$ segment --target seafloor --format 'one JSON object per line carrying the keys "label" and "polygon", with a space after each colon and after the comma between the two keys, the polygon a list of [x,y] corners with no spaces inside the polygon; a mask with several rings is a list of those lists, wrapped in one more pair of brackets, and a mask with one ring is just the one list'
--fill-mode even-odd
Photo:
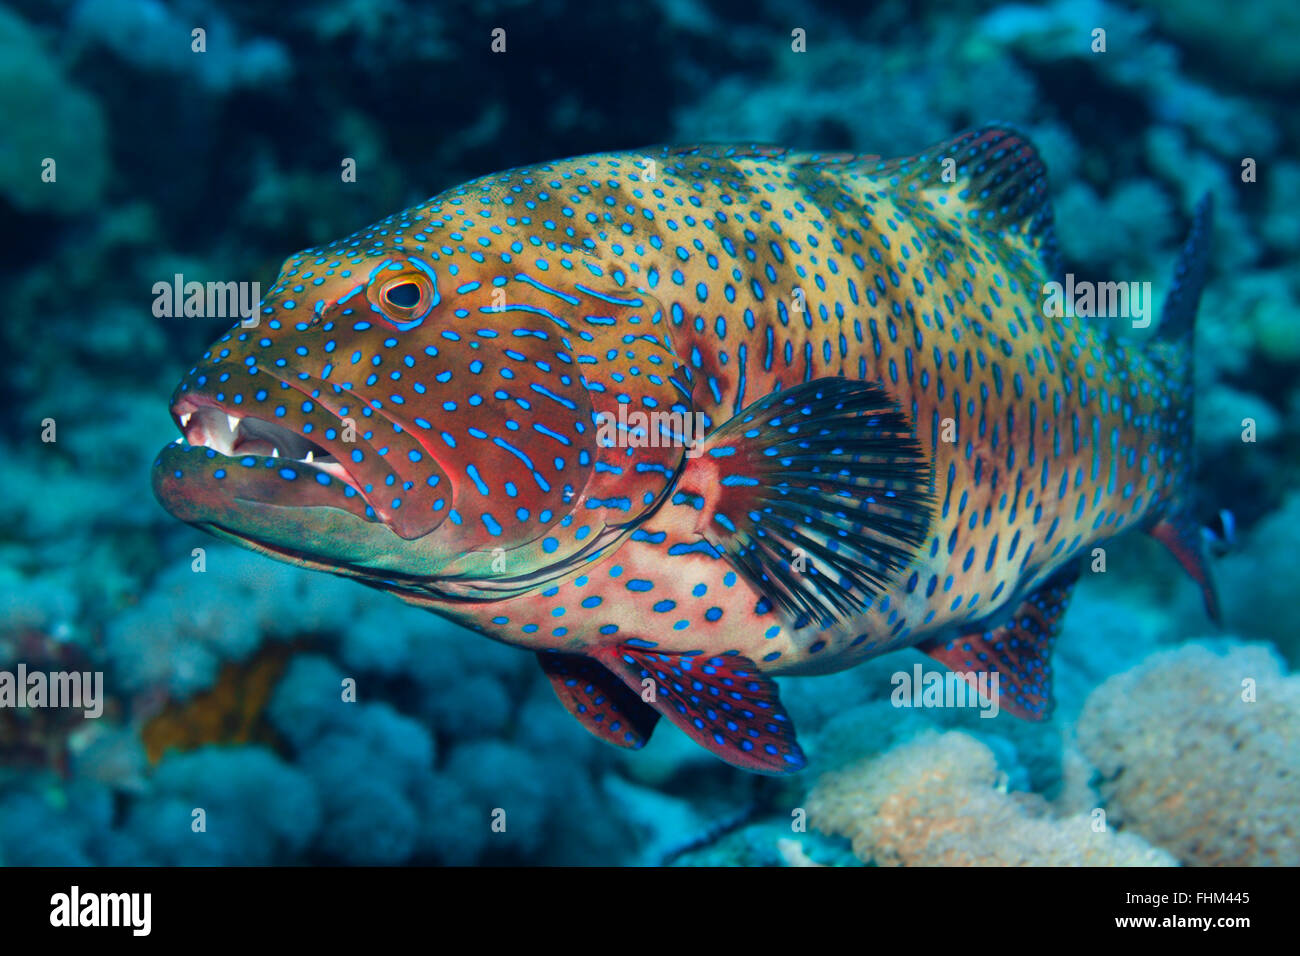
{"label": "seafloor", "polygon": [[[0,710],[0,861],[7,864],[514,863],[545,864],[1300,864],[1300,676],[1295,601],[1300,592],[1300,327],[1300,110],[1300,6],[1289,0],[1244,3],[1060,1],[1035,7],[913,3],[808,5],[767,0],[655,0],[643,3],[363,0],[286,5],[202,0],[21,0],[0,6],[0,208],[5,234],[0,332],[0,666],[103,670],[109,699],[99,720],[53,711]],[[722,764],[664,723],[645,751],[624,754],[591,738],[558,704],[531,655],[493,644],[375,592],[219,544],[168,517],[149,494],[149,463],[174,433],[166,399],[195,356],[228,322],[153,317],[151,287],[173,276],[270,281],[287,253],[338,237],[471,176],[536,160],[658,142],[757,140],[815,149],[903,154],[993,118],[1021,125],[1048,159],[1060,248],[1078,276],[1151,281],[1162,295],[1193,201],[1208,189],[1218,201],[1212,274],[1197,326],[1197,510],[1207,519],[1230,509],[1236,530],[1214,560],[1227,626],[1214,629],[1174,560],[1144,536],[1123,537],[1077,589],[1055,660],[1058,712],[1050,723],[890,705],[890,675],[924,658],[908,651],[835,676],[780,680],[811,765],[792,779],[757,778]],[[355,677],[361,701],[345,706],[329,691]],[[41,158],[58,156],[57,185],[41,180]],[[356,159],[358,182],[340,183],[340,157]],[[207,53],[190,52],[193,26],[207,29]],[[489,51],[494,28],[506,29],[506,53]],[[504,833],[488,825],[496,807],[509,815]],[[791,50],[792,30],[805,30],[806,53]]]}

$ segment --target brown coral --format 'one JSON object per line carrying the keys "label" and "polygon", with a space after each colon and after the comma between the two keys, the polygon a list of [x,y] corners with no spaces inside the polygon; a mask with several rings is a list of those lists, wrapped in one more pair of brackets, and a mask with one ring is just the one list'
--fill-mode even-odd
{"label": "brown coral", "polygon": [[993,752],[970,734],[926,732],[878,756],[861,760],[820,779],[808,799],[809,821],[816,829],[848,837],[859,860],[885,865],[1174,865],[1173,858],[1131,835],[1095,830],[1090,815],[1083,813],[1064,818],[1052,818],[1049,805],[1039,794],[1009,793]]}
{"label": "brown coral", "polygon": [[1083,751],[1102,774],[1100,789],[1113,818],[1192,865],[1300,865],[1300,675],[1286,676],[1281,662],[1267,646],[1215,641],[1189,645],[1154,655],[1137,668],[1108,679],[1089,696],[1079,720],[1078,738]]}
{"label": "brown coral", "polygon": [[250,660],[242,664],[228,663],[224,665],[217,684],[187,701],[171,702],[143,726],[142,737],[150,762],[157,764],[168,750],[190,751],[211,743],[245,744],[250,743],[278,743],[265,718],[264,710],[297,645],[267,644]]}

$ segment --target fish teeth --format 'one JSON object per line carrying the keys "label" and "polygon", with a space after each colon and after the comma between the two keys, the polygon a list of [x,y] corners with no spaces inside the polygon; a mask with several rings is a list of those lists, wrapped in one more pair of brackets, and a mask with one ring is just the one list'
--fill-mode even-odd
{"label": "fish teeth", "polygon": [[186,427],[188,424],[188,422],[192,416],[192,413],[185,413],[179,417],[180,424],[182,428]]}
{"label": "fish teeth", "polygon": [[273,448],[271,458],[280,458],[280,452],[278,448]]}
{"label": "fish teeth", "polygon": [[233,415],[227,414],[226,416],[231,433],[233,434],[237,432],[239,427],[240,419]]}
{"label": "fish teeth", "polygon": [[310,450],[308,450],[305,457],[304,461],[307,463],[314,463],[314,453]]}

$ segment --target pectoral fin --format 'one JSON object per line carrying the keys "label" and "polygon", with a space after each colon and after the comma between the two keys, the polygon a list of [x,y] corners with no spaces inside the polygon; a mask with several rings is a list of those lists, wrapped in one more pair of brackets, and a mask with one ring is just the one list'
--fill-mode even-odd
{"label": "pectoral fin", "polygon": [[695,531],[726,556],[742,574],[800,627],[813,621],[825,628],[865,611],[872,599],[892,585],[927,537],[932,511],[932,465],[916,439],[911,420],[878,383],[826,377],[774,393],[755,402],[710,434],[684,471],[672,500],[700,511]]}

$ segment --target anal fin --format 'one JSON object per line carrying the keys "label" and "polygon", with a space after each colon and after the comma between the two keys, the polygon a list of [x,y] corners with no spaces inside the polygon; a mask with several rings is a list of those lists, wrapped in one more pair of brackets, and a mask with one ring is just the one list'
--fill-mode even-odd
{"label": "anal fin", "polygon": [[592,734],[610,744],[629,749],[640,749],[648,740],[659,717],[658,713],[644,702],[617,676],[593,659],[582,655],[545,651],[537,655],[544,672],[551,681],[554,691],[566,708]]}
{"label": "anal fin", "polygon": [[793,723],[780,703],[778,687],[772,679],[763,675],[749,659],[732,651],[716,656],[648,651],[622,645],[603,651],[599,660],[621,677],[642,702],[640,695],[647,686],[655,691],[652,706],[698,743],[731,765],[757,773],[786,774],[801,770],[806,762],[796,738]]}
{"label": "anal fin", "polygon": [[918,645],[918,649],[964,677],[969,685],[976,687],[979,674],[997,675],[998,708],[1026,720],[1039,721],[1047,719],[1053,709],[1051,654],[1060,631],[1062,618],[1080,572],[1080,561],[1064,567],[1042,584],[1022,602],[1011,619],[996,629],[970,632],[951,640],[938,640]]}

